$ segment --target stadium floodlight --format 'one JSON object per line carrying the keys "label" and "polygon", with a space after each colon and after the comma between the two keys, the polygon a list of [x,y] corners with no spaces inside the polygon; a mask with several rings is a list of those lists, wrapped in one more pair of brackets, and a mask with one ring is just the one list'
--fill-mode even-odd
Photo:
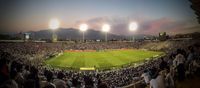
{"label": "stadium floodlight", "polygon": [[83,34],[82,40],[83,38],[83,43],[85,41],[85,37],[84,32],[88,30],[88,25],[86,24],[81,24],[79,28],[80,32],[81,30]]}
{"label": "stadium floodlight", "polygon": [[136,31],[138,28],[138,24],[135,22],[131,22],[129,25],[129,30],[132,31]]}
{"label": "stadium floodlight", "polygon": [[102,31],[105,32],[109,32],[110,30],[110,25],[108,24],[104,24],[102,27]]}
{"label": "stadium floodlight", "polygon": [[105,32],[105,40],[107,43],[107,34],[110,30],[110,25],[108,24],[104,24],[102,27],[102,31]]}
{"label": "stadium floodlight", "polygon": [[59,20],[55,18],[51,19],[49,23],[49,27],[51,30],[55,30],[59,28],[60,24]]}
{"label": "stadium floodlight", "polygon": [[52,31],[53,29],[52,38],[52,42],[56,42],[57,40],[57,36],[55,32],[55,30],[57,30],[59,28],[60,24],[59,20],[55,18],[54,18],[50,20],[49,25],[49,27]]}
{"label": "stadium floodlight", "polygon": [[[138,27],[138,26],[137,22],[131,22],[129,25],[129,30],[131,31],[135,31],[133,32],[137,31]],[[134,43],[134,35],[132,39],[133,41]]]}

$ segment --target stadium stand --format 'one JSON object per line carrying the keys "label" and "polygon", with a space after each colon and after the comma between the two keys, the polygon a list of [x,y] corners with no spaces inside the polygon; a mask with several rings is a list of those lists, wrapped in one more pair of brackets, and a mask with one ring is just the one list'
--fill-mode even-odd
{"label": "stadium stand", "polygon": [[[176,41],[154,42],[140,42],[134,43],[120,42],[100,43],[79,43],[81,44],[72,43],[68,44],[64,43],[0,43],[0,88],[72,88],[114,88],[118,87],[133,88],[143,88],[151,86],[151,88],[176,88],[176,81],[180,82],[185,80],[192,75],[199,76],[200,66],[200,49],[199,42],[194,40],[188,40],[186,41]],[[128,67],[115,70],[101,71],[78,71],[57,69],[49,68],[43,65],[44,58],[47,58],[69,49],[80,49],[78,50],[87,49],[91,50],[102,49],[119,49],[122,48],[141,49],[165,51],[166,52],[166,56],[153,60],[148,61],[141,65],[136,67]]]}

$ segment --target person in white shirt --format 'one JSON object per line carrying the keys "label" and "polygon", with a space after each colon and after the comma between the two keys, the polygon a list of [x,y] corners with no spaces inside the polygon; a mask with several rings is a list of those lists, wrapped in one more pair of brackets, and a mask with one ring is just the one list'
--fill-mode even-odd
{"label": "person in white shirt", "polygon": [[144,73],[140,76],[144,78],[146,84],[148,85],[150,81],[150,76],[147,70],[144,70]]}
{"label": "person in white shirt", "polygon": [[51,71],[47,71],[45,75],[47,80],[47,81],[40,82],[42,83],[40,84],[42,88],[56,88],[56,85],[52,83],[53,77],[53,73]]}
{"label": "person in white shirt", "polygon": [[182,54],[178,54],[175,59],[177,63],[176,66],[178,73],[178,79],[179,81],[183,81],[185,78],[185,59],[183,55]]}
{"label": "person in white shirt", "polygon": [[167,88],[175,88],[175,86],[174,81],[169,68],[165,71],[167,72],[166,75],[165,79],[166,85]]}
{"label": "person in white shirt", "polygon": [[151,73],[152,73],[151,76],[152,74],[152,79],[150,81],[150,88],[167,88],[165,87],[165,83],[164,76],[159,74],[158,75],[157,69],[154,68]]}
{"label": "person in white shirt", "polygon": [[179,64],[183,64],[185,61],[185,59],[183,55],[182,54],[178,54],[177,56],[176,54],[176,57],[173,62],[175,67],[179,65]]}

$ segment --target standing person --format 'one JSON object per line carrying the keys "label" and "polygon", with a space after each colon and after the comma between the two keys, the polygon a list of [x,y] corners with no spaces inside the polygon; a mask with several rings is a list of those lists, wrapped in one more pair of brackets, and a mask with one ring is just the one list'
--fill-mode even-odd
{"label": "standing person", "polygon": [[150,81],[150,88],[166,88],[165,85],[165,83],[164,76],[160,74],[158,74],[158,70],[155,68],[154,67],[151,71],[151,77],[152,79]]}
{"label": "standing person", "polygon": [[38,74],[38,69],[34,68],[36,67],[31,67],[30,69],[30,73],[27,78],[28,80],[32,80],[33,82],[31,83],[34,83],[35,88],[40,88],[40,82]]}
{"label": "standing person", "polygon": [[189,51],[188,49],[189,52],[187,58],[187,63],[190,63],[194,58],[194,51],[193,47],[189,47]]}
{"label": "standing person", "polygon": [[17,76],[17,71],[11,71],[10,74],[10,79],[3,83],[5,84],[1,85],[0,84],[0,88],[19,88],[17,82],[15,81]]}
{"label": "standing person", "polygon": [[165,62],[163,58],[161,58],[161,63],[159,65],[160,69],[163,70],[166,68],[167,68],[168,65],[166,61]]}
{"label": "standing person", "polygon": [[0,59],[0,86],[2,84],[9,79],[9,73],[8,66],[6,62],[7,62],[6,59]]}
{"label": "standing person", "polygon": [[166,71],[166,75],[165,80],[166,84],[166,88],[175,88],[174,81],[170,71],[170,69],[169,67]]}
{"label": "standing person", "polygon": [[17,74],[16,81],[18,84],[19,88],[22,88],[24,84],[25,79],[24,78],[22,74],[22,66],[23,68],[22,64],[18,63],[17,67],[16,68]]}
{"label": "standing person", "polygon": [[150,80],[150,76],[148,71],[146,70],[144,70],[143,74],[140,76],[144,78],[146,85],[149,85]]}
{"label": "standing person", "polygon": [[43,87],[46,88],[56,88],[56,85],[52,83],[53,77],[53,73],[50,71],[48,71],[45,75],[46,79],[47,77],[47,82],[45,86]]}
{"label": "standing person", "polygon": [[200,76],[200,60],[199,59],[195,59],[192,63],[192,68],[196,75]]}
{"label": "standing person", "polygon": [[185,59],[183,55],[182,54],[178,54],[175,59],[177,71],[178,71],[178,79],[179,81],[183,81],[185,78],[185,66],[184,62],[185,64]]}

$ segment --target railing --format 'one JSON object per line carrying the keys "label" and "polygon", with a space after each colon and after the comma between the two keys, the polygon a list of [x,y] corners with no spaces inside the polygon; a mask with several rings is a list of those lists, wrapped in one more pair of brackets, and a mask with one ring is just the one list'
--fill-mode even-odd
{"label": "railing", "polygon": [[123,88],[142,88],[138,85],[140,84],[145,81],[143,80],[143,78],[142,80],[140,80],[129,85],[122,87]]}

